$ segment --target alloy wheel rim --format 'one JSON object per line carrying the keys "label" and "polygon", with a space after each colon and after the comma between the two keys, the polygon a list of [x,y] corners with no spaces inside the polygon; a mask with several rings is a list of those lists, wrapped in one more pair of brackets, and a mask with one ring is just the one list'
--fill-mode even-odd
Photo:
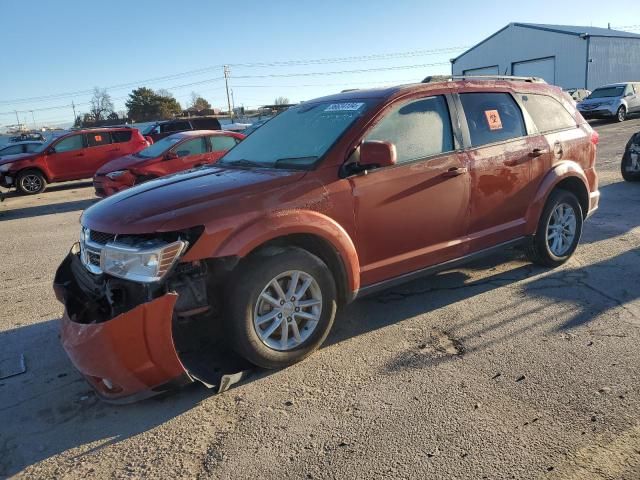
{"label": "alloy wheel rim", "polygon": [[566,203],[560,203],[554,209],[548,220],[546,238],[548,247],[551,253],[557,257],[562,257],[569,251],[575,239],[577,226],[577,218],[573,207]]}
{"label": "alloy wheel rim", "polygon": [[625,111],[623,107],[620,107],[618,111],[618,118],[620,121],[624,121],[625,119]]}
{"label": "alloy wheel rim", "polygon": [[298,270],[292,270],[280,274],[272,279],[261,292],[254,307],[253,323],[256,334],[267,347],[279,351],[287,351],[297,348],[307,340],[317,328],[322,311],[322,293],[317,281],[308,273]]}
{"label": "alloy wheel rim", "polygon": [[23,189],[31,193],[39,191],[42,185],[42,183],[39,177],[35,175],[28,175],[22,178],[21,187],[22,185]]}

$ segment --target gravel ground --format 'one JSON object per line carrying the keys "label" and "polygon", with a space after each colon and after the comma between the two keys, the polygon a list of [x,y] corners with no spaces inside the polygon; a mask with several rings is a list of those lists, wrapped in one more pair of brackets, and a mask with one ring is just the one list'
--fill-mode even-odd
{"label": "gravel ground", "polygon": [[0,207],[0,362],[25,354],[27,373],[0,381],[0,475],[34,478],[202,477],[207,478],[418,478],[471,479],[481,478],[640,479],[640,287],[640,184],[627,184],[620,179],[619,162],[629,136],[640,129],[640,119],[618,124],[597,123],[601,138],[598,161],[602,196],[600,211],[585,225],[583,241],[572,261],[552,272],[527,263],[516,253],[508,253],[394,289],[348,306],[339,315],[327,345],[306,361],[286,370],[260,374],[219,396],[196,384],[168,396],[127,406],[112,406],[99,402],[65,357],[57,337],[57,320],[63,311],[50,289],[54,270],[77,238],[79,213],[95,200],[89,183],[61,184],[32,199],[11,195]]}

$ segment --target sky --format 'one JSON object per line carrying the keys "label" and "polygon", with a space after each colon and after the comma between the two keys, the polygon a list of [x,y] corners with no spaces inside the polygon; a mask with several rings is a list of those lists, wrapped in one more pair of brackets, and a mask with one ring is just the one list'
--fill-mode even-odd
{"label": "sky", "polygon": [[78,113],[86,112],[93,87],[107,88],[117,111],[125,109],[126,96],[137,86],[168,89],[186,109],[192,91],[199,93],[215,107],[226,108],[227,103],[222,65],[231,64],[229,82],[235,106],[254,107],[271,103],[280,95],[295,103],[349,88],[361,88],[418,81],[431,74],[450,73],[449,60],[511,22],[559,24],[623,27],[640,33],[640,11],[635,0],[596,1],[538,0],[523,8],[523,2],[480,2],[473,0],[435,3],[419,0],[230,1],[182,0],[92,1],[0,0],[2,63],[0,75],[0,133],[5,125],[16,124],[16,109],[21,122],[66,126],[73,121],[72,101]]}

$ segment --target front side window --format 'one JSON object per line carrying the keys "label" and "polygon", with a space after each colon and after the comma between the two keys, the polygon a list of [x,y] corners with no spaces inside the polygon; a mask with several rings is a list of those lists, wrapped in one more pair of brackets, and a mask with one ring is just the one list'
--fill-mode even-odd
{"label": "front side window", "polygon": [[27,153],[32,153],[37,152],[41,150],[42,144],[33,143],[31,144],[27,144],[25,145],[25,149]]}
{"label": "front side window", "polygon": [[397,164],[425,158],[454,150],[453,136],[450,117],[446,101],[442,95],[416,100],[393,107],[382,120],[373,127],[366,137],[365,141],[377,140],[389,142],[395,144],[397,155]]}
{"label": "front side window", "polygon": [[346,131],[355,121],[361,117],[371,104],[371,100],[338,100],[296,105],[277,115],[229,151],[217,165],[230,166],[236,165],[249,167],[253,166],[260,167],[295,169],[310,169]]}
{"label": "front side window", "polygon": [[87,143],[89,147],[93,147],[105,145],[110,144],[111,142],[110,134],[107,132],[98,132],[94,133],[90,133],[86,134],[87,136]]}
{"label": "front side window", "polygon": [[184,142],[174,147],[173,151],[180,157],[201,154],[206,153],[206,145],[204,137],[196,138]]}
{"label": "front side window", "polygon": [[511,95],[506,93],[468,93],[459,95],[467,121],[472,146],[474,147],[508,140],[525,136],[527,134],[521,110]]}
{"label": "front side window", "polygon": [[212,147],[212,151],[216,152],[229,150],[235,146],[237,142],[235,138],[228,136],[217,135],[209,137],[211,142]]}
{"label": "front side window", "polygon": [[570,113],[557,101],[551,97],[543,95],[533,94],[528,94],[520,96],[523,104],[528,113],[530,114],[540,133],[544,133],[564,129],[572,128],[576,127],[576,121]]}
{"label": "front side window", "polygon": [[84,148],[83,135],[81,134],[77,134],[65,138],[60,141],[54,146],[56,153],[60,153],[77,150]]}

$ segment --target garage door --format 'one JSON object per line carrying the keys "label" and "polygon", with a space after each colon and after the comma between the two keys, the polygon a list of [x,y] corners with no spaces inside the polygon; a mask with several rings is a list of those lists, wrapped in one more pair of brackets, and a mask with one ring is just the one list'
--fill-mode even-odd
{"label": "garage door", "polygon": [[555,56],[546,58],[520,62],[516,62],[512,64],[513,75],[527,77],[532,76],[542,78],[549,84],[555,84]]}
{"label": "garage door", "polygon": [[492,66],[472,69],[468,69],[463,71],[463,75],[468,76],[494,75],[499,75],[499,67],[496,65]]}

